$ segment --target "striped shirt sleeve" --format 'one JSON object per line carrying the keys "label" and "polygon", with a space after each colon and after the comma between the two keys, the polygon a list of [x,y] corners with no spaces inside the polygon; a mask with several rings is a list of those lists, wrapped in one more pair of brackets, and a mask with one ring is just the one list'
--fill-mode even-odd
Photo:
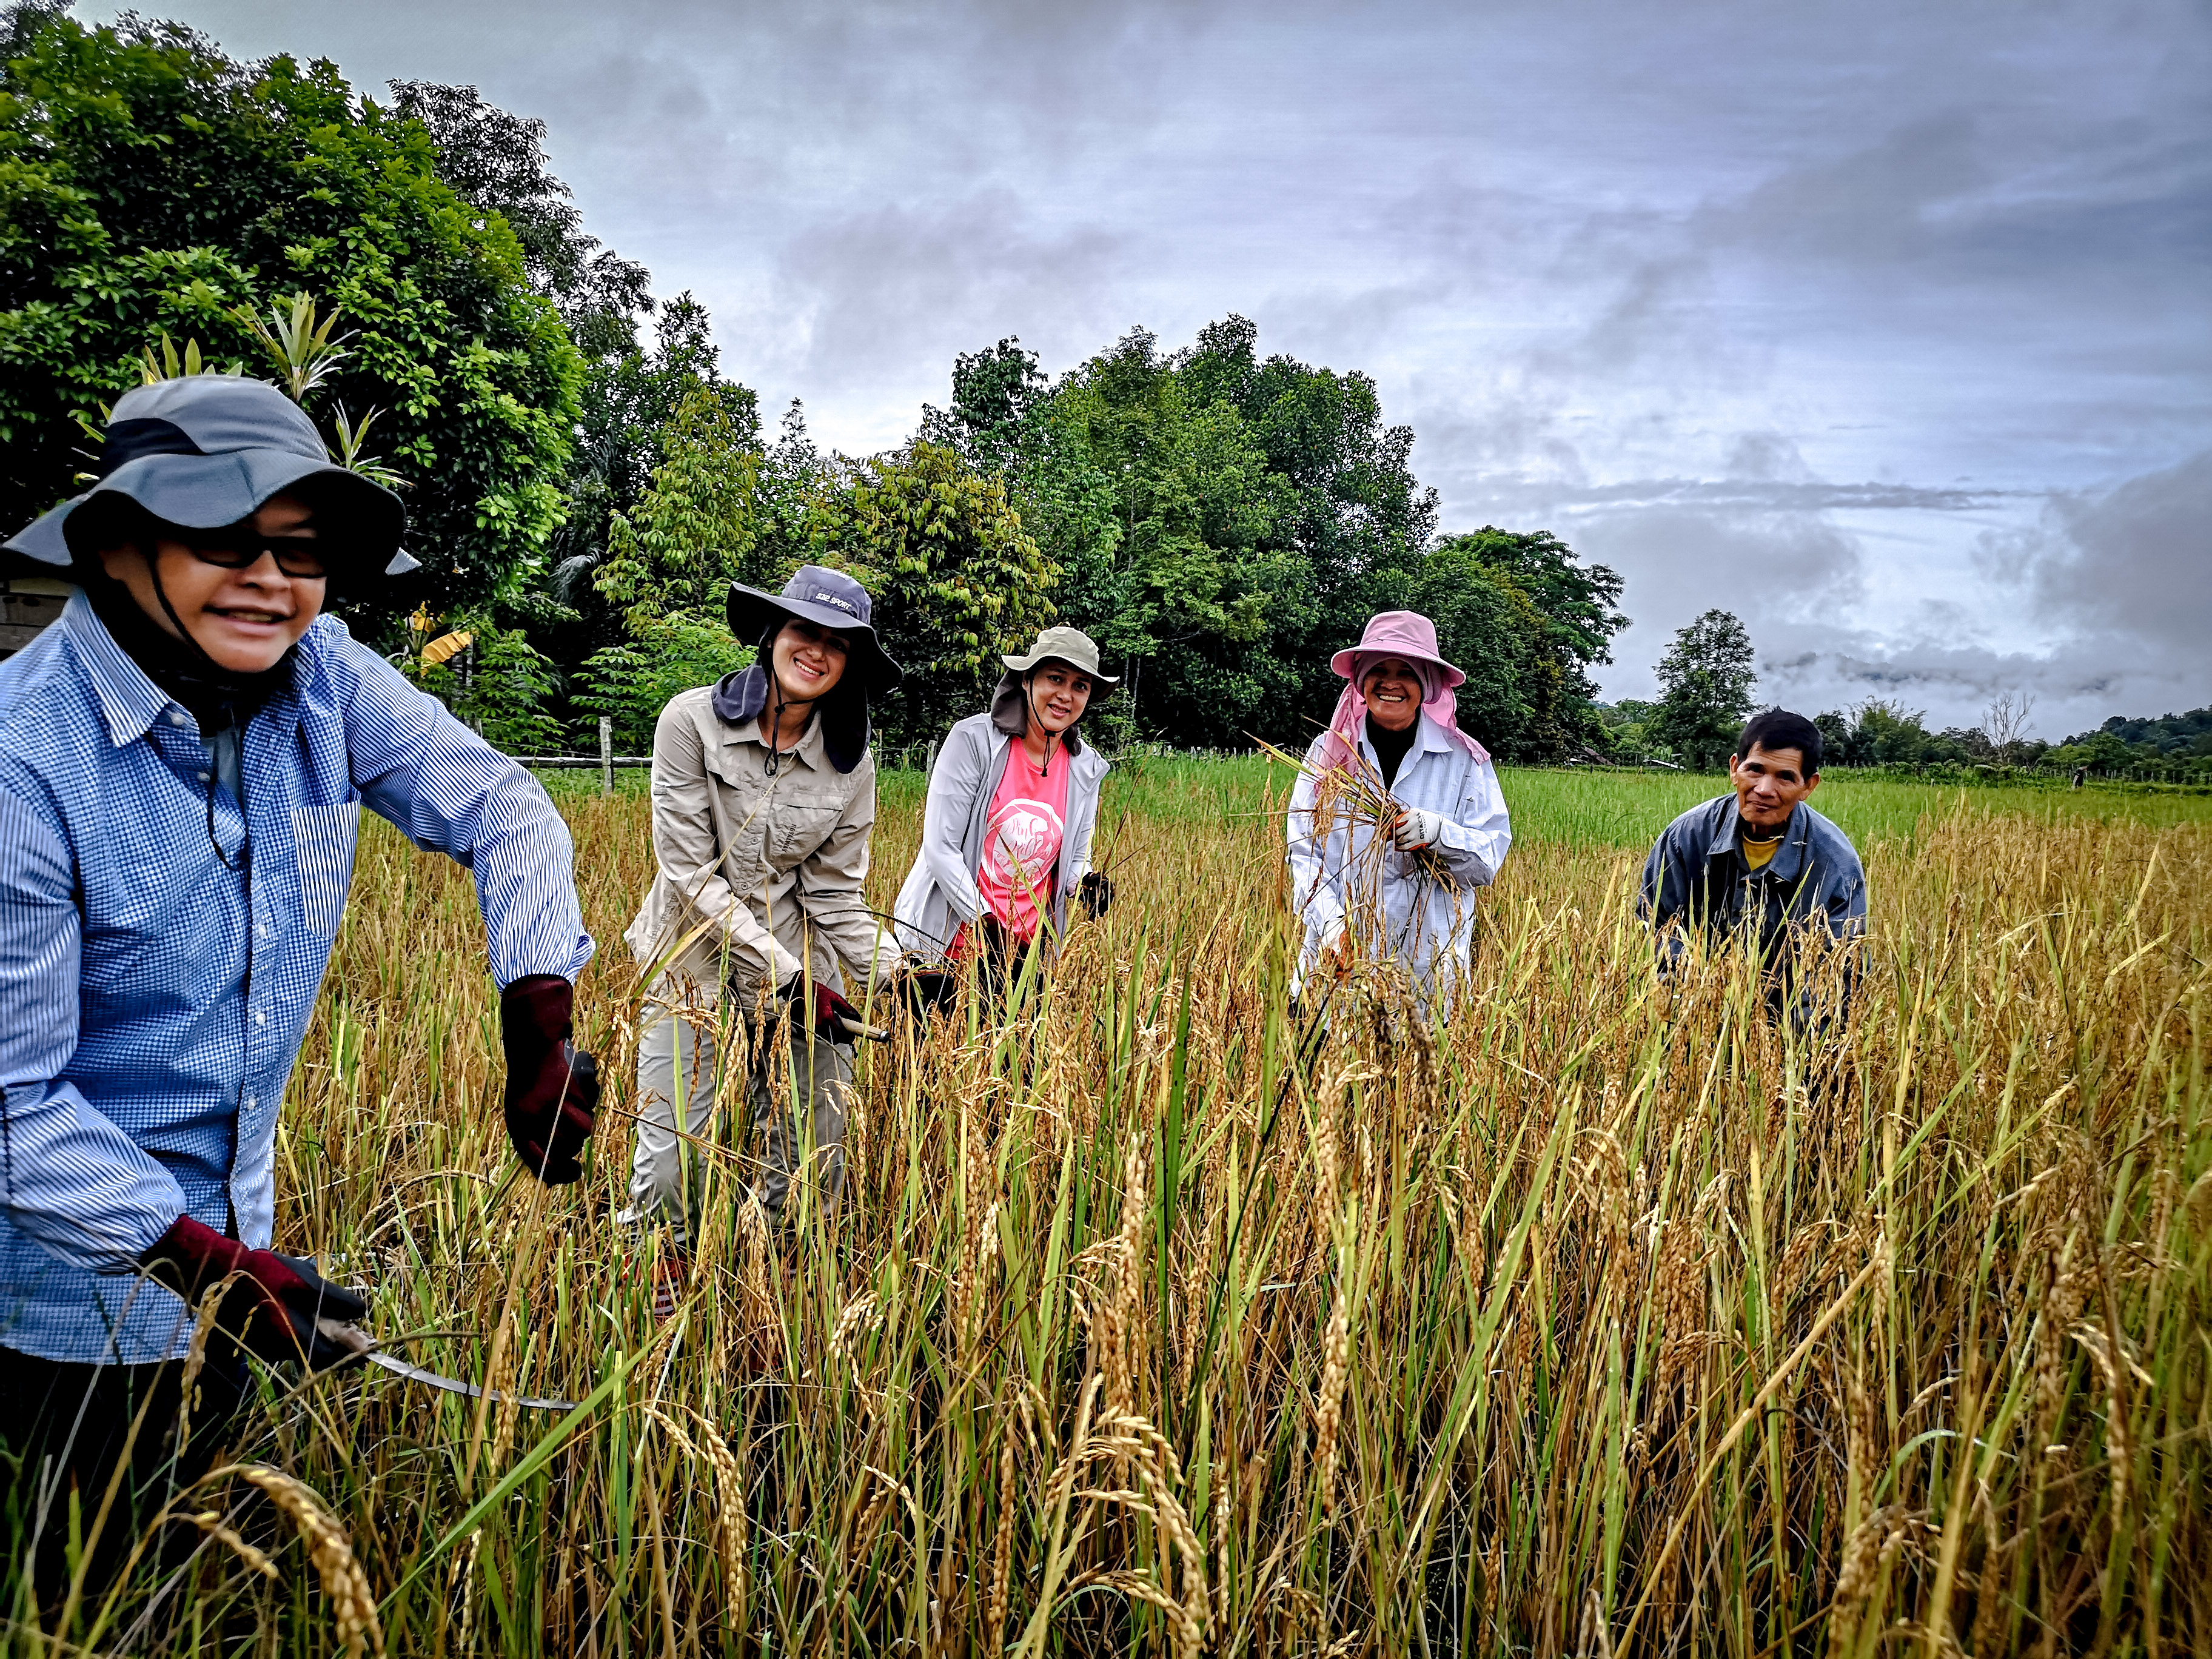
{"label": "striped shirt sleeve", "polygon": [[125,1273],[187,1206],[175,1177],[61,1078],[77,1046],[82,939],[70,858],[64,842],[19,796],[0,790],[0,1006],[8,1011],[0,1025],[0,1200],[14,1226],[66,1262],[99,1273]]}
{"label": "striped shirt sleeve", "polygon": [[583,928],[573,879],[573,845],[566,826],[538,780],[456,720],[437,700],[408,684],[392,667],[354,641],[346,641],[340,660],[356,684],[345,706],[347,749],[355,782],[368,804],[420,847],[446,854],[472,871],[486,927],[492,973],[501,987],[522,976],[548,974],[574,979],[592,954],[592,942]]}

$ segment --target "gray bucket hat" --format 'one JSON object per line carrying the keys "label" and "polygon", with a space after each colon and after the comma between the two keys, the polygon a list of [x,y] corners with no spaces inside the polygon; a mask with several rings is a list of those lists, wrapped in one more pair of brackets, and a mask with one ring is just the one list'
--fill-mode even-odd
{"label": "gray bucket hat", "polygon": [[838,632],[848,641],[848,654],[872,689],[889,690],[900,684],[903,671],[885,652],[872,625],[872,599],[864,586],[849,574],[810,563],[800,567],[777,595],[742,584],[732,584],[725,611],[731,632],[742,644],[759,642],[772,620],[796,617]]}
{"label": "gray bucket hat", "polygon": [[189,528],[212,529],[240,522],[277,493],[312,483],[317,500],[341,511],[356,567],[380,563],[383,575],[399,575],[418,566],[399,545],[407,515],[393,492],[332,462],[311,420],[287,395],[270,383],[234,376],[205,374],[166,380],[128,392],[114,404],[106,423],[98,480],[88,490],[47,512],[1,546],[18,558],[18,574],[67,572],[77,550],[90,555],[82,532],[100,514],[80,514],[89,504],[126,497],[158,520]]}
{"label": "gray bucket hat", "polygon": [[1023,673],[1049,659],[1065,661],[1101,684],[1115,685],[1120,678],[1100,672],[1098,647],[1086,634],[1071,626],[1060,625],[1043,629],[1026,656],[1002,655],[1001,661],[1009,669]]}

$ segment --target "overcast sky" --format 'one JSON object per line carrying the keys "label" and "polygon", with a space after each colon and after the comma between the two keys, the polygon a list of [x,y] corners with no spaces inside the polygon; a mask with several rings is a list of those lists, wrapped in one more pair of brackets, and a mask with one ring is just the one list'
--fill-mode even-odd
{"label": "overcast sky", "polygon": [[1645,696],[1671,631],[1708,605],[1735,610],[1760,651],[1763,696],[1810,712],[1881,695],[1964,724],[1998,690],[2033,691],[2041,735],[2212,702],[2212,10],[2202,0],[1606,4],[1216,5],[469,3],[465,0],[146,0],[241,54],[328,55],[368,93],[395,76],[473,82],[497,104],[548,119],[551,155],[596,234],[712,308],[725,366],[775,407],[802,397],[817,440],[861,453],[902,441],[925,401],[945,402],[952,355],[1017,334],[1058,373],[1141,323],[1172,348],[1231,310],[1257,320],[1262,349],[1376,378],[1389,419],[1413,425],[1417,472],[1442,492],[1444,527],[1549,527],[1626,575],[1630,615],[1607,692]]}

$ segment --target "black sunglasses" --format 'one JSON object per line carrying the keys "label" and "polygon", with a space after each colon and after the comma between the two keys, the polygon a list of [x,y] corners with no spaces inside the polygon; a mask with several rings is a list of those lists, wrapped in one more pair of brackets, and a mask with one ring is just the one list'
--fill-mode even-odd
{"label": "black sunglasses", "polygon": [[218,568],[234,570],[248,568],[258,562],[264,551],[273,556],[280,571],[288,577],[315,580],[327,576],[326,552],[317,543],[296,537],[271,537],[236,526],[213,531],[192,530],[183,538],[197,560]]}

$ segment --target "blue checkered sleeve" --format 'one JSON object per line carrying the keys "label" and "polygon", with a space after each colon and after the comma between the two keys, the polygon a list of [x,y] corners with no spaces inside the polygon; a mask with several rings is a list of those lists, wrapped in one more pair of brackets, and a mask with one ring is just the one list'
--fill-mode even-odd
{"label": "blue checkered sleeve", "polygon": [[0,1006],[9,1012],[0,1024],[0,1202],[13,1225],[66,1261],[100,1273],[125,1272],[186,1206],[182,1191],[173,1176],[60,1076],[77,1045],[81,939],[70,860],[62,841],[25,799],[0,790]]}
{"label": "blue checkered sleeve", "polygon": [[354,683],[345,706],[347,750],[354,780],[368,805],[422,848],[446,854],[475,874],[494,978],[502,986],[530,975],[557,975],[573,980],[592,955],[592,942],[583,928],[571,878],[573,847],[568,830],[541,786],[518,763],[493,749],[374,653],[349,640],[332,665]]}

